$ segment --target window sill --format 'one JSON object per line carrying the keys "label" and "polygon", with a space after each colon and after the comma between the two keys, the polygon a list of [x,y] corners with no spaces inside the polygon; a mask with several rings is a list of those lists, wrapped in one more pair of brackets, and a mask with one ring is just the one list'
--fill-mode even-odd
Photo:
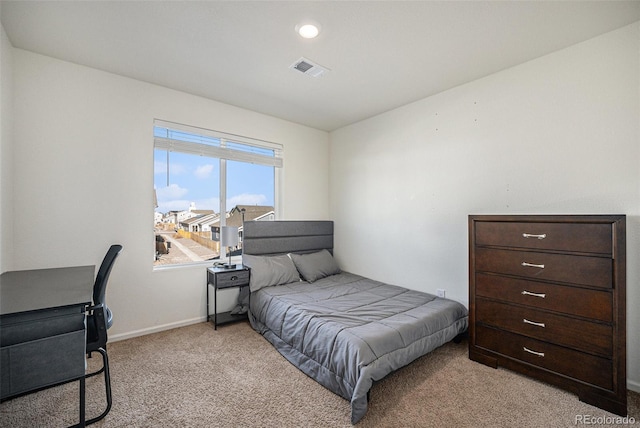
{"label": "window sill", "polygon": [[180,269],[196,268],[200,269],[214,266],[214,262],[210,261],[204,261],[202,262],[196,262],[185,264],[173,264],[153,266],[153,271],[160,271]]}

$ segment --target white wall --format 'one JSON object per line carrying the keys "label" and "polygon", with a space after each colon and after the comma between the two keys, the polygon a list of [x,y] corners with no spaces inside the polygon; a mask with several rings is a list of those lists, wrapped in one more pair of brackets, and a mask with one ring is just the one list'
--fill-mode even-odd
{"label": "white wall", "polygon": [[4,29],[0,24],[0,229],[2,238],[0,240],[0,272],[6,271],[11,264],[12,258],[13,230],[11,226],[13,214],[13,188],[12,184],[13,132],[13,60],[12,55],[13,49]]}
{"label": "white wall", "polygon": [[336,221],[336,255],[344,269],[435,294],[436,288],[446,288],[447,296],[468,304],[468,241],[467,218],[468,214],[588,214],[627,214],[628,379],[630,387],[640,391],[640,95],[640,22],[616,31],[330,133],[330,177],[331,217]]}
{"label": "white wall", "polygon": [[152,264],[154,256],[153,219],[153,122],[155,118],[281,143],[284,147],[285,165],[282,204],[284,219],[328,219],[328,133],[220,103],[14,48],[14,167],[13,176],[15,217],[11,225],[15,233],[12,269],[19,269],[100,263],[109,245],[118,242],[124,244],[124,251],[112,272],[107,293],[107,301],[114,314],[114,324],[110,332],[111,340],[203,320],[205,315],[205,269],[201,267],[153,271]]}
{"label": "white wall", "polygon": [[1,31],[0,73],[1,239],[0,270],[99,263],[111,242],[121,242],[126,249],[112,274],[107,298],[117,318],[109,334],[115,339],[201,320],[204,316],[205,275],[203,268],[153,271],[152,198],[152,123],[157,118],[283,143],[285,147],[284,219],[332,219],[336,221],[336,254],[344,269],[425,291],[446,288],[448,296],[467,303],[468,270],[467,215],[487,213],[623,213],[628,215],[628,375],[630,387],[640,391],[640,288],[640,59],[640,22],[614,32],[331,133],[329,148],[327,133],[175,91],[64,62],[10,47],[5,32]]}

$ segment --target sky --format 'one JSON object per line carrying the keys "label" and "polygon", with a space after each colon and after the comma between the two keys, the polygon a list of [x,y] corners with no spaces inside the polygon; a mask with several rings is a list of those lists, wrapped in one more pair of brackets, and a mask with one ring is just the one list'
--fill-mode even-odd
{"label": "sky", "polygon": [[[167,186],[167,151],[156,149],[154,153],[154,187],[159,205],[154,211],[162,213],[173,211],[188,210],[191,203],[195,203],[196,209],[209,209],[220,213],[220,161],[216,158],[173,152],[169,152],[169,181]],[[227,160],[227,212],[237,205],[263,205],[274,206],[274,167]]]}

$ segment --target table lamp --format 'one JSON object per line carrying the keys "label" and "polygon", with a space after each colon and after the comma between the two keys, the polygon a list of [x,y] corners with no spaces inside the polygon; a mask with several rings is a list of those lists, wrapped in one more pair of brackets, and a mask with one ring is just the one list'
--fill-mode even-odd
{"label": "table lamp", "polygon": [[231,265],[231,252],[228,248],[238,245],[239,242],[238,227],[234,227],[222,226],[221,231],[220,238],[221,246],[227,247],[228,260],[228,264],[224,264],[224,268],[229,268],[227,269],[235,268],[235,264]]}

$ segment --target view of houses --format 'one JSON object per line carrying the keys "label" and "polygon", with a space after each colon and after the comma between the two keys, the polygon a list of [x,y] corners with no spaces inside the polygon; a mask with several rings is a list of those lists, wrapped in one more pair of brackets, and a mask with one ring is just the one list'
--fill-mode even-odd
{"label": "view of houses", "polygon": [[[210,210],[200,210],[196,209],[195,203],[191,203],[188,210],[178,211],[172,211],[164,213],[154,212],[155,254],[156,254],[154,265],[162,265],[177,264],[218,259],[220,255],[220,239],[221,214]],[[271,221],[275,220],[274,206],[237,205],[224,215],[225,225],[229,226],[238,227],[239,239],[239,244],[231,251],[233,255],[241,252],[242,244],[243,225],[244,221]]]}

